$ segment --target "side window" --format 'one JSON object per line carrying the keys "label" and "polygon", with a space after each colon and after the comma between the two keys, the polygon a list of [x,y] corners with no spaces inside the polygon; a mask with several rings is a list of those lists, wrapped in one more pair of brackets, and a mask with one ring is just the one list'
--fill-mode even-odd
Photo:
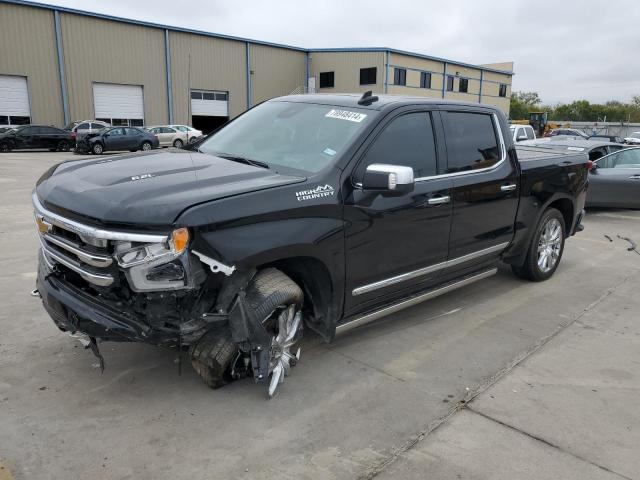
{"label": "side window", "polygon": [[447,173],[466,171],[490,167],[496,164],[500,159],[501,153],[497,138],[493,120],[491,115],[482,113],[458,112],[444,112],[444,125],[448,157],[448,164]]}
{"label": "side window", "polygon": [[459,92],[463,93],[467,93],[468,91],[468,79],[466,78],[460,78],[459,81]]}
{"label": "side window", "polygon": [[589,160],[594,161],[606,155],[606,147],[599,147],[592,149],[589,153]]}
{"label": "side window", "polygon": [[139,135],[140,132],[137,129],[127,128],[124,130],[126,131],[126,135],[131,136]]}
{"label": "side window", "polygon": [[22,129],[20,133],[23,135],[35,135],[40,134],[40,128],[38,127],[31,127],[23,129]]}
{"label": "side window", "polygon": [[88,130],[90,127],[89,123],[82,123],[76,127],[76,130]]}
{"label": "side window", "polygon": [[526,133],[527,137],[528,140],[535,139],[535,135],[534,131],[532,127],[527,127],[529,128],[525,128]]}
{"label": "side window", "polygon": [[420,88],[430,89],[431,87],[431,73],[427,72],[421,72],[420,83]]}
{"label": "side window", "polygon": [[436,174],[436,153],[434,137],[430,113],[425,112],[403,114],[391,121],[377,137],[367,151],[363,162],[359,165],[356,177],[361,179],[368,165],[379,163],[413,167],[415,178],[430,176]]}
{"label": "side window", "polygon": [[115,129],[113,129],[109,132],[110,136],[120,136],[124,135],[124,133],[123,129],[119,128]]}
{"label": "side window", "polygon": [[448,91],[453,91],[454,89],[454,77],[452,76],[447,76],[447,80],[446,89]]}
{"label": "side window", "polygon": [[104,128],[104,126],[100,124],[94,123],[93,124],[92,122],[91,127],[92,130],[96,130]]}
{"label": "side window", "polygon": [[400,68],[395,68],[394,71],[394,85],[405,86],[406,84],[406,69]]}
{"label": "side window", "polygon": [[499,97],[506,97],[507,91],[507,85],[505,84],[500,84],[499,87]]}
{"label": "side window", "polygon": [[329,72],[320,72],[319,77],[319,88],[332,88],[334,87],[334,83],[335,75],[333,71]]}
{"label": "side window", "polygon": [[365,85],[376,84],[377,71],[377,67],[372,67],[368,68],[360,68],[360,85]]}
{"label": "side window", "polygon": [[616,159],[615,163],[614,168],[640,168],[640,149],[631,149],[627,150],[624,150],[615,155]]}

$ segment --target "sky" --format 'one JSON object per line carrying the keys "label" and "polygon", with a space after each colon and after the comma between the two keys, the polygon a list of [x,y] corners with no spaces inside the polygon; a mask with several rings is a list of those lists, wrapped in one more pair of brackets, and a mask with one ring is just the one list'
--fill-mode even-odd
{"label": "sky", "polygon": [[597,103],[612,100],[629,101],[633,95],[640,95],[640,0],[534,2],[529,0],[370,0],[366,2],[342,0],[317,0],[311,3],[300,0],[242,0],[238,1],[200,0],[54,0],[46,3],[152,22],[308,48],[333,47],[387,47],[416,52],[474,64],[514,61],[513,91],[537,91],[546,105],[582,99]]}

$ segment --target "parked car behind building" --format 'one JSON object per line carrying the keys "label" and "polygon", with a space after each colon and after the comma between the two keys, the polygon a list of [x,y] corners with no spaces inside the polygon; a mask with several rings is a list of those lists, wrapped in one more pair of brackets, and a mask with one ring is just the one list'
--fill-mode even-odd
{"label": "parked car behind building", "polygon": [[0,152],[8,152],[12,150],[27,149],[48,149],[51,151],[69,151],[74,142],[70,132],[50,126],[28,125],[10,129],[0,134]]}
{"label": "parked car behind building", "polygon": [[145,129],[158,138],[160,147],[168,147],[172,146],[180,149],[184,144],[188,143],[188,133],[169,126],[155,126],[153,127],[146,127]]}
{"label": "parked car behind building", "polygon": [[76,151],[83,153],[92,153],[98,155],[106,151],[121,151],[125,150],[134,151],[141,150],[146,151],[159,147],[159,141],[154,135],[140,128],[132,127],[110,127],[86,135],[77,142]]}

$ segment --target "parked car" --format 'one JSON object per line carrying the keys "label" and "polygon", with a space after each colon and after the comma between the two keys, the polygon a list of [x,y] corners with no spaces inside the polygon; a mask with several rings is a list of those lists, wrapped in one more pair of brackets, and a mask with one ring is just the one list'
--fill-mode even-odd
{"label": "parked car", "polygon": [[553,129],[546,133],[545,136],[550,136],[552,137],[557,135],[574,136],[580,137],[584,139],[588,138],[587,134],[577,129],[567,128],[561,128],[557,129]]}
{"label": "parked car", "polygon": [[633,132],[627,137],[625,137],[624,141],[628,144],[640,144],[640,132]]}
{"label": "parked car", "polygon": [[133,152],[139,150],[147,151],[159,147],[159,141],[155,136],[142,128],[132,127],[110,127],[87,134],[75,144],[77,153],[92,153],[98,155],[108,151],[119,151],[128,150]]}
{"label": "parked car", "polygon": [[581,230],[589,163],[586,153],[514,146],[504,114],[493,106],[396,96],[373,97],[369,91],[363,95],[301,95],[268,100],[228,123],[193,151],[157,152],[105,162],[63,163],[49,170],[38,182],[33,197],[41,245],[37,286],[46,310],[60,329],[75,334],[99,356],[97,340],[132,341],[176,347],[189,346],[192,365],[207,384],[214,388],[246,375],[266,384],[271,397],[299,356],[298,342],[303,323],[327,340],[378,318],[493,275],[501,261],[510,264],[517,275],[537,282],[551,278],[560,263],[566,238]]}
{"label": "parked car", "polygon": [[69,151],[74,143],[70,132],[50,126],[38,125],[27,125],[10,129],[0,134],[0,152],[8,152],[12,150],[29,149],[47,149],[51,151]]}
{"label": "parked car", "polygon": [[72,122],[65,126],[65,130],[68,130],[72,132],[72,135],[75,141],[77,141],[87,134],[96,132],[97,131],[111,126],[110,124],[102,121],[94,120],[86,120],[80,121]]}
{"label": "parked car", "polygon": [[612,153],[597,160],[591,168],[589,178],[589,186],[586,204],[587,206],[623,208],[640,208],[640,147],[632,147]]}
{"label": "parked car", "polygon": [[607,141],[615,143],[624,144],[625,140],[622,138],[618,136],[612,135],[593,135],[589,137],[588,136],[588,140],[599,141]]}
{"label": "parked car", "polygon": [[183,132],[187,133],[188,137],[188,142],[192,142],[196,140],[203,135],[203,132],[190,126],[182,125],[168,125],[171,127]]}
{"label": "parked car", "polygon": [[625,148],[625,145],[613,143],[608,141],[580,140],[569,137],[555,137],[550,142],[543,139],[539,139],[532,141],[521,142],[520,145],[543,147],[568,152],[579,152],[586,153],[592,162],[606,155]]}
{"label": "parked car", "polygon": [[153,126],[144,128],[158,138],[160,147],[167,147],[172,146],[178,148],[180,148],[188,142],[188,134],[172,127],[166,126]]}
{"label": "parked car", "polygon": [[0,127],[0,133],[4,133],[10,130],[20,127],[20,125],[3,125],[1,126]]}
{"label": "parked car", "polygon": [[521,125],[513,124],[509,126],[509,127],[513,142],[518,142],[528,140],[533,140],[537,138],[534,129],[529,125]]}

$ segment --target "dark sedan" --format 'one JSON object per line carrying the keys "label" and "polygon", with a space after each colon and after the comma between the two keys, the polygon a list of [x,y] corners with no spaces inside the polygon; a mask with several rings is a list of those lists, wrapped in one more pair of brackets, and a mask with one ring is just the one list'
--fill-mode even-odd
{"label": "dark sedan", "polygon": [[27,125],[25,126],[15,127],[0,134],[0,152],[8,152],[12,150],[27,149],[47,149],[51,151],[69,151],[73,144],[73,140],[70,132],[50,126]]}
{"label": "dark sedan", "polygon": [[80,153],[91,153],[98,155],[108,151],[121,151],[128,150],[133,152],[139,150],[146,151],[159,147],[159,141],[154,135],[142,129],[133,127],[110,127],[88,134],[76,143],[76,151]]}
{"label": "dark sedan", "polygon": [[627,148],[603,157],[596,161],[590,171],[589,178],[589,188],[586,202],[587,206],[622,208],[640,208],[640,148]]}

